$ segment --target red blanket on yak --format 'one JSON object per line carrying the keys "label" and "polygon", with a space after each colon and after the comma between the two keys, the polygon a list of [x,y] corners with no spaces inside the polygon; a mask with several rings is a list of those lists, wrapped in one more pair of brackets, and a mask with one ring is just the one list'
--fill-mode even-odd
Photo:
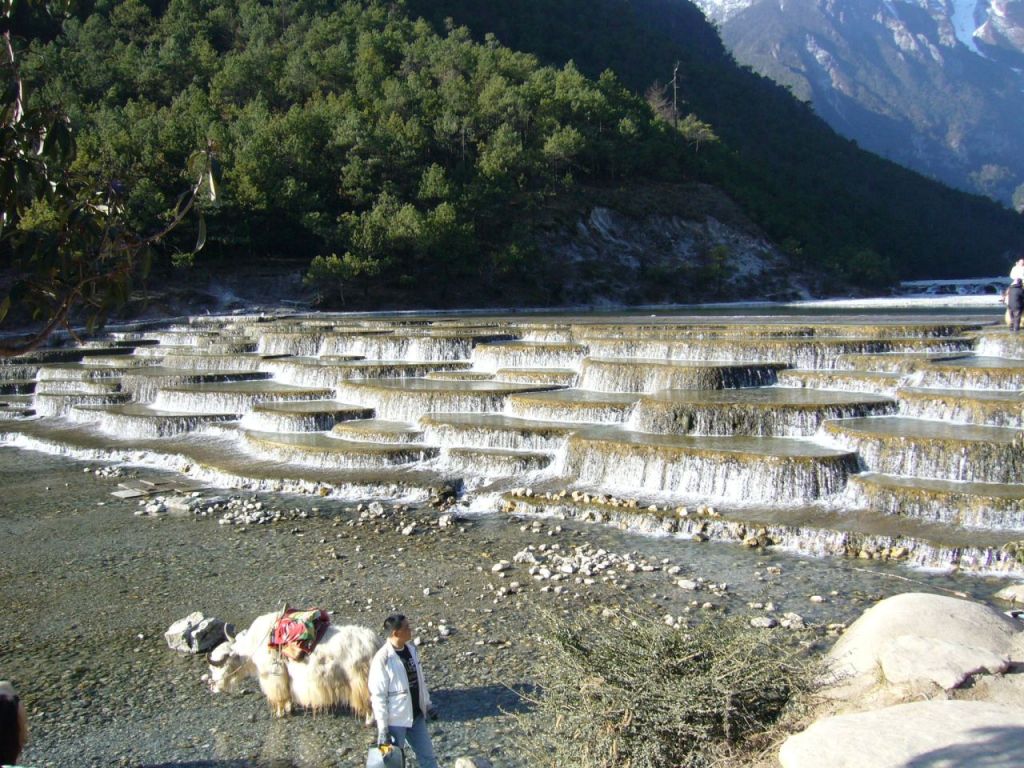
{"label": "red blanket on yak", "polygon": [[297,611],[286,606],[281,617],[277,620],[269,641],[270,647],[279,651],[290,659],[300,661],[310,654],[331,623],[327,611],[316,609]]}

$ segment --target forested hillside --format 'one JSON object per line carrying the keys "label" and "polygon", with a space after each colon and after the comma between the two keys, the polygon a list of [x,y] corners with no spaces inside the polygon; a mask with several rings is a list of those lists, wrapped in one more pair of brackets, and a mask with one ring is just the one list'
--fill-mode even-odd
{"label": "forested hillside", "polygon": [[[63,21],[59,30],[43,27],[21,62],[36,99],[69,113],[78,139],[73,171],[122,195],[140,231],[165,220],[185,182],[187,159],[196,148],[212,147],[223,174],[218,202],[205,211],[209,229],[203,259],[242,271],[281,256],[305,263],[323,295],[351,306],[444,305],[558,301],[561,276],[538,244],[553,216],[584,214],[601,191],[707,180],[725,190],[802,265],[830,270],[836,286],[883,283],[894,276],[945,275],[1002,270],[1005,250],[1024,242],[1022,220],[990,202],[953,192],[859,151],[838,138],[786,92],[733,65],[713,31],[693,6],[659,0],[517,0],[492,6],[455,0],[403,3],[312,0],[101,0]],[[709,132],[699,121],[682,133],[643,97],[653,79],[668,80],[678,59],[683,112],[707,120],[723,140],[719,144],[694,141]],[[47,211],[35,210],[22,225],[47,227]],[[656,193],[664,208],[681,196]],[[447,26],[448,15],[470,30]]]}
{"label": "forested hillside", "polygon": [[713,125],[723,142],[700,152],[700,178],[724,189],[774,238],[802,262],[829,266],[838,278],[858,282],[891,265],[901,277],[950,277],[1005,270],[1004,251],[1024,248],[1024,218],[987,199],[959,193],[866,152],[836,134],[785,89],[735,63],[699,10],[686,0],[518,0],[487,4],[466,0],[408,0],[412,10],[443,26],[447,17],[470,27],[477,35],[493,31],[504,44],[537,54],[543,60],[557,63],[571,59],[588,75],[611,67],[634,92],[643,93],[653,82],[668,83],[679,61],[678,87],[685,106]]}
{"label": "forested hillside", "polygon": [[547,299],[545,259],[532,248],[532,228],[552,197],[571,195],[583,184],[614,185],[626,180],[682,179],[694,153],[666,121],[656,119],[644,100],[630,94],[611,73],[589,80],[570,63],[555,69],[489,40],[478,45],[462,29],[442,37],[392,4],[287,0],[271,5],[249,0],[172,0],[168,3],[98,2],[91,11],[66,22],[59,38],[37,45],[28,62],[37,75],[38,97],[68,110],[78,131],[77,173],[116,180],[140,228],[160,218],[182,186],[188,153],[212,141],[224,174],[220,202],[208,212],[209,236],[204,257],[246,264],[279,255],[305,258],[319,287],[351,302],[478,303],[498,298],[512,286],[520,299]]}

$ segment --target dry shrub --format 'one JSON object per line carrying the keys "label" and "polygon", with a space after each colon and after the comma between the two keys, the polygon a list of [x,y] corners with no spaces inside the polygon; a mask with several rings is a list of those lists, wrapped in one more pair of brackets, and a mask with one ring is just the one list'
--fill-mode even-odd
{"label": "dry shrub", "polygon": [[815,673],[795,634],[751,628],[748,619],[713,617],[693,627],[673,629],[653,616],[630,612],[611,615],[572,616],[544,615],[540,620],[542,641],[536,667],[539,690],[533,711],[519,717],[519,744],[528,765],[567,768],[647,768],[735,766],[751,761],[776,738],[783,721],[795,717],[794,699],[809,690]]}

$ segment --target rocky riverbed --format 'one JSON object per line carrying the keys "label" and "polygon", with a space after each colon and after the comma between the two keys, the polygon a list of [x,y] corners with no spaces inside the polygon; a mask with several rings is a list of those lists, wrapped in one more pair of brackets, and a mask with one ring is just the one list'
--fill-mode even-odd
{"label": "rocky riverbed", "polygon": [[285,601],[294,606],[328,608],[336,623],[359,623],[378,628],[384,616],[397,609],[410,615],[442,719],[431,728],[442,765],[464,755],[485,756],[496,766],[521,766],[514,747],[514,713],[527,707],[536,639],[530,623],[539,609],[597,610],[622,604],[642,604],[673,625],[726,613],[748,615],[767,631],[785,632],[805,624],[816,628],[821,646],[879,598],[911,590],[989,596],[1002,585],[996,580],[915,573],[887,564],[813,560],[737,546],[634,535],[586,523],[537,518],[473,517],[459,507],[364,505],[317,497],[277,496],[211,488],[123,500],[110,495],[125,480],[159,482],[174,478],[153,470],[91,464],[7,448],[0,451],[0,601],[0,678],[12,679],[28,705],[33,738],[21,761],[32,766],[263,766],[302,768],[361,765],[373,732],[345,714],[272,718],[254,683],[240,696],[211,695],[200,678],[207,670],[202,659],[168,650],[162,632],[195,609],[242,626]]}

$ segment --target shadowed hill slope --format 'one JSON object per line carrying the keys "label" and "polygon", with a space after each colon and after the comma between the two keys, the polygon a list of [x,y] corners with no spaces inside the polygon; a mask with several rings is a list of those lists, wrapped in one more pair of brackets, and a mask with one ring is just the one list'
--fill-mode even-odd
{"label": "shadowed hill slope", "polygon": [[693,4],[670,0],[514,0],[490,6],[464,0],[408,0],[409,8],[443,26],[446,16],[469,27],[479,38],[492,31],[503,43],[556,63],[572,59],[588,75],[610,67],[636,92],[643,92],[653,83],[671,81],[674,64],[679,61],[679,95],[688,110],[710,123],[723,140],[721,146],[700,149],[699,179],[720,186],[800,262],[830,266],[838,280],[862,281],[867,271],[891,265],[901,277],[956,277],[1003,270],[1010,252],[1024,245],[1024,218],[990,200],[958,192],[862,150],[839,136],[786,90],[736,64],[723,47],[714,29]]}

